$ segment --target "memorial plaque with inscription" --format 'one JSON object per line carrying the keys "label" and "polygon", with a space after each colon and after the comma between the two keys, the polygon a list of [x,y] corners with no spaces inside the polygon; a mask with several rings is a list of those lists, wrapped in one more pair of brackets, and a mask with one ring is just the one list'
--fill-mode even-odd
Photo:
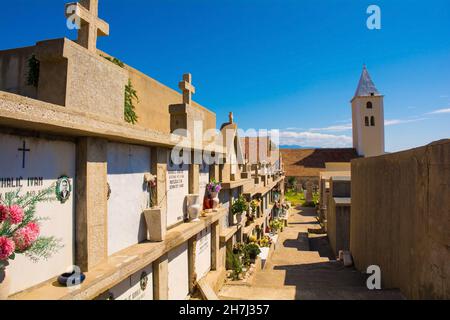
{"label": "memorial plaque with inscription", "polygon": [[185,300],[189,293],[189,278],[188,255],[188,248],[187,243],[185,243],[174,249],[168,253],[168,296],[169,300]]}
{"label": "memorial plaque with inscription", "polygon": [[186,212],[186,197],[189,192],[189,169],[188,165],[183,164],[179,165],[174,164],[170,161],[168,161],[166,178],[167,186],[167,226],[169,227],[177,224],[183,222]]}
{"label": "memorial plaque with inscription", "polygon": [[4,198],[6,193],[20,189],[20,194],[31,193],[36,193],[53,185],[57,186],[53,201],[37,203],[36,216],[47,219],[40,222],[41,236],[52,236],[58,239],[63,247],[53,254],[51,258],[34,263],[22,255],[17,255],[8,268],[8,275],[11,280],[11,294],[24,290],[58,275],[66,271],[74,262],[74,191],[76,187],[74,183],[75,175],[75,146],[73,142],[57,140],[48,140],[39,138],[0,134],[0,143],[2,150],[0,160],[0,197]]}
{"label": "memorial plaque with inscription", "polygon": [[211,269],[211,228],[209,225],[206,229],[202,230],[202,232],[197,235],[196,250],[195,268],[197,275],[197,280],[203,278]]}

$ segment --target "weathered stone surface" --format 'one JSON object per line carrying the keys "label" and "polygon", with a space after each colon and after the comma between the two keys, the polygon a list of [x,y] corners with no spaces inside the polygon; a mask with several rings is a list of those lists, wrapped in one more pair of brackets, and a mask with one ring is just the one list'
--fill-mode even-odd
{"label": "weathered stone surface", "polygon": [[107,224],[107,141],[102,139],[90,138],[80,138],[77,144],[77,166],[76,189],[76,262],[83,271],[88,271],[103,261],[107,256],[108,231]]}
{"label": "weathered stone surface", "polygon": [[350,248],[350,229],[351,207],[351,198],[331,198],[327,210],[327,229],[328,237],[330,245],[336,257],[341,250],[348,251]]}
{"label": "weathered stone surface", "polygon": [[153,208],[144,210],[144,214],[146,221],[147,226],[149,235],[149,241],[157,242],[164,241],[167,229],[165,211],[163,211],[159,208]]}
{"label": "weathered stone surface", "polygon": [[448,299],[450,295],[450,269],[449,265],[450,257],[449,244],[450,216],[450,140],[444,140],[427,146],[406,151],[382,156],[352,161],[352,207],[350,247],[356,267],[364,272],[369,265],[377,265],[382,269],[382,288],[399,288],[410,299]]}

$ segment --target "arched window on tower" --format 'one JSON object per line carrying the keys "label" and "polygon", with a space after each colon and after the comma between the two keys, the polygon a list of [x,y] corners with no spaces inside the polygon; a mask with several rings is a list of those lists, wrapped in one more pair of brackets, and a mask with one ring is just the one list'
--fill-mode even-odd
{"label": "arched window on tower", "polygon": [[375,118],[376,117],[372,116],[370,122],[371,122],[371,126],[375,126]]}
{"label": "arched window on tower", "polygon": [[365,119],[365,126],[367,126],[368,128],[369,124],[369,117],[366,116]]}
{"label": "arched window on tower", "polygon": [[372,109],[373,107],[372,101],[371,103],[369,100],[369,103],[368,101],[366,105],[367,109]]}

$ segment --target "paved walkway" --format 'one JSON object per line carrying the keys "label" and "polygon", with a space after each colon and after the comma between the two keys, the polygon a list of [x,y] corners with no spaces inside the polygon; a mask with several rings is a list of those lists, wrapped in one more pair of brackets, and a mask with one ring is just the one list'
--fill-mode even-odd
{"label": "paved walkway", "polygon": [[372,299],[399,299],[403,298],[398,290],[390,290],[372,291],[367,289],[365,276],[353,268],[345,268],[341,262],[335,261],[326,236],[327,235],[308,233],[308,229],[320,229],[316,217],[315,210],[310,208],[291,209],[289,220],[289,225],[280,236],[277,248],[268,262],[264,270],[258,271],[251,285],[245,286],[231,286],[225,285],[219,293],[220,298],[225,299],[261,300],[304,300],[327,299],[347,299],[351,300]]}

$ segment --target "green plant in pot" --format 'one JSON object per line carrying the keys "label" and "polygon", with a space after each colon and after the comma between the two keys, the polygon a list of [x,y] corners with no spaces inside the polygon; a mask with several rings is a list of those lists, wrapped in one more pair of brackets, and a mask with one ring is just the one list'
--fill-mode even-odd
{"label": "green plant in pot", "polygon": [[244,196],[241,195],[233,202],[231,210],[232,210],[232,214],[236,216],[236,220],[239,225],[242,221],[242,214],[248,210],[249,206],[247,201]]}
{"label": "green plant in pot", "polygon": [[241,260],[239,254],[235,254],[231,251],[227,251],[227,263],[232,272],[231,275],[231,279],[235,281],[240,279],[239,278],[242,272],[243,272],[243,268]]}
{"label": "green plant in pot", "polygon": [[283,230],[283,221],[279,220],[280,219],[275,219],[270,222],[270,227],[272,231],[272,232],[277,233]]}
{"label": "green plant in pot", "polygon": [[252,261],[254,261],[256,258],[261,252],[260,247],[255,243],[250,243],[245,246],[245,252]]}

